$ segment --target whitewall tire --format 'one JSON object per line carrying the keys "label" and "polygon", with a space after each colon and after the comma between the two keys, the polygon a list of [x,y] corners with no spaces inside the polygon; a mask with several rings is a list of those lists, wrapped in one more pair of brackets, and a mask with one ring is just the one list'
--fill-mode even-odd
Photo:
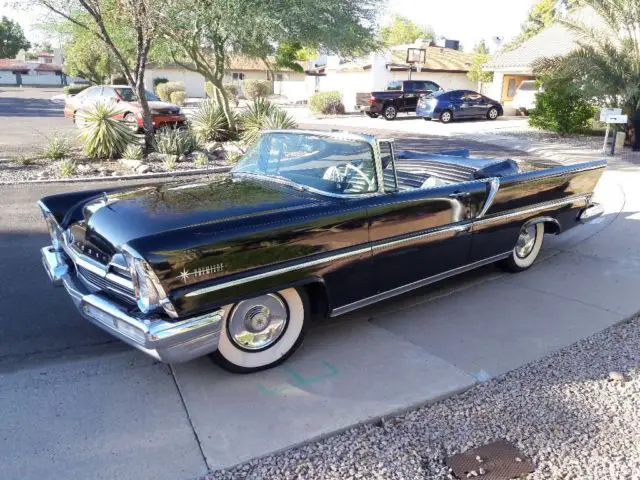
{"label": "whitewall tire", "polygon": [[518,272],[523,271],[531,267],[538,257],[543,243],[544,235],[544,223],[541,222],[533,225],[523,226],[519,234],[517,242],[511,253],[511,255],[500,263],[501,267],[510,272]]}
{"label": "whitewall tire", "polygon": [[224,315],[218,350],[211,355],[212,359],[223,368],[234,373],[249,373],[274,367],[289,358],[301,345],[308,323],[309,311],[307,295],[303,290],[289,288],[278,292],[249,299],[224,307]]}

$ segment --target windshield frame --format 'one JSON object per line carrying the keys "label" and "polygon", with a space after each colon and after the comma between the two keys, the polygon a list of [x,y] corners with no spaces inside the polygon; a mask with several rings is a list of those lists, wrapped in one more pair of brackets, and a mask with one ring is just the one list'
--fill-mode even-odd
{"label": "windshield frame", "polygon": [[[354,141],[366,143],[371,147],[374,163],[376,183],[377,187],[374,191],[363,193],[352,193],[348,194],[327,192],[307,185],[301,184],[289,179],[286,183],[295,184],[302,190],[308,191],[323,196],[338,198],[358,199],[385,194],[384,185],[384,180],[381,168],[381,157],[378,142],[375,137],[362,134],[358,134],[342,131],[325,131],[309,130],[287,129],[262,130],[261,135],[268,134],[293,134],[318,136],[340,140]],[[280,183],[285,183],[279,176],[250,172],[234,171],[235,167],[231,171],[231,175],[248,175],[261,178]]]}
{"label": "windshield frame", "polygon": [[[120,86],[114,86],[112,87],[117,96],[123,101],[131,103],[132,102],[137,102],[136,94],[133,88],[127,85],[122,85]],[[161,101],[161,99],[154,93],[146,89],[145,90],[145,96],[147,97],[147,101]],[[124,98],[121,93],[121,90],[128,90],[132,92],[133,98],[129,99]]]}

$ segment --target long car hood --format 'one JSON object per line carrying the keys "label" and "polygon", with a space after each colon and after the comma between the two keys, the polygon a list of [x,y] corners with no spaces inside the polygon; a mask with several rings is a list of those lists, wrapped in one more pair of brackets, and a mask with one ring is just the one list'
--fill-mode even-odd
{"label": "long car hood", "polygon": [[86,204],[83,210],[84,218],[90,231],[107,240],[116,248],[131,240],[169,231],[201,225],[224,222],[253,217],[287,209],[296,209],[316,204],[322,201],[318,197],[272,182],[227,176],[194,184],[194,180],[145,186],[109,193]]}

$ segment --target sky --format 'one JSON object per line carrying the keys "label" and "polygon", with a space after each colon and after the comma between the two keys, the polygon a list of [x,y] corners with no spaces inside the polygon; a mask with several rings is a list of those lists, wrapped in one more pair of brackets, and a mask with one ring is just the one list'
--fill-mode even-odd
{"label": "sky", "polygon": [[[438,34],[451,39],[460,40],[465,50],[470,50],[479,40],[484,39],[490,48],[492,37],[499,36],[508,41],[519,33],[521,24],[525,19],[529,9],[536,0],[389,0],[385,12],[380,16],[388,19],[394,13],[405,16],[417,23],[432,26]],[[50,40],[54,47],[58,42],[53,38],[46,38],[37,28],[37,22],[42,16],[33,11],[25,13],[7,5],[8,0],[0,0],[0,17],[4,15],[20,23],[30,41]]]}
{"label": "sky", "polygon": [[[388,13],[402,15],[419,24],[433,27],[437,35],[441,35],[449,39],[459,40],[467,51],[471,50],[482,38],[491,49],[492,43],[492,38],[496,36],[504,37],[505,42],[517,36],[530,8],[537,1],[533,0],[389,0]],[[390,18],[391,14],[385,17]]]}

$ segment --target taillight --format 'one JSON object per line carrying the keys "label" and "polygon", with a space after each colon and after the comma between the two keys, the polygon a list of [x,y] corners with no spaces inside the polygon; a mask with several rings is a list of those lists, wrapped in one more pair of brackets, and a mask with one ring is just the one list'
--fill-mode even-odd
{"label": "taillight", "polygon": [[369,99],[369,103],[372,105],[376,103],[376,99],[374,95],[371,95]]}

